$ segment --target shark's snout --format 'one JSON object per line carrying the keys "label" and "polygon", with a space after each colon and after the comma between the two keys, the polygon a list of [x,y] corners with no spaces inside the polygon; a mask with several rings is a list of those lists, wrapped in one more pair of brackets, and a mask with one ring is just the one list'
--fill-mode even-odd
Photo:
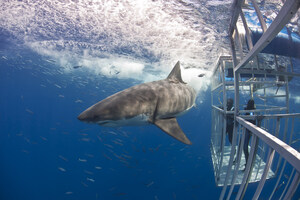
{"label": "shark's snout", "polygon": [[96,109],[92,108],[88,108],[88,109],[84,111],[80,114],[77,117],[78,120],[89,123],[95,123],[99,121],[101,121],[101,116],[103,116],[98,113],[97,115]]}
{"label": "shark's snout", "polygon": [[84,122],[93,122],[97,121],[97,118],[93,112],[88,109],[88,110],[83,111],[80,115],[78,115],[77,119]]}
{"label": "shark's snout", "polygon": [[87,121],[87,116],[85,112],[82,112],[81,114],[77,116],[77,119],[81,121]]}

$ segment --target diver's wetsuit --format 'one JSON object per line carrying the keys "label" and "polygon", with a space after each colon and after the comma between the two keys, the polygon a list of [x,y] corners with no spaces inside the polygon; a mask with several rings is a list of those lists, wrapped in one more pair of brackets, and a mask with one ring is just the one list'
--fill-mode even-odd
{"label": "diver's wetsuit", "polygon": [[[246,163],[246,165],[248,160],[249,154],[248,147],[251,135],[251,133],[247,128],[245,134],[245,139],[243,147],[243,149],[245,157]],[[246,106],[245,110],[254,110],[255,108],[254,104],[254,100],[252,99],[250,99],[247,104],[247,108]],[[255,125],[256,125],[256,120],[246,120],[248,121]],[[246,115],[253,115],[253,113],[246,113]]]}

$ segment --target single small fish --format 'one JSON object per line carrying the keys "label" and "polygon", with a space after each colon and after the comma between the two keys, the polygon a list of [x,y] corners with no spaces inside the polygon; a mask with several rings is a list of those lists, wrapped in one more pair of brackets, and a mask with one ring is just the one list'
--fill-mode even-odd
{"label": "single small fish", "polygon": [[81,141],[88,142],[90,142],[90,138],[81,138]]}
{"label": "single small fish", "polygon": [[27,143],[31,144],[31,141],[26,137],[24,137],[24,139]]}
{"label": "single small fish", "polygon": [[108,160],[112,160],[112,158],[111,158],[104,153],[102,153],[104,157],[108,159]]}
{"label": "single small fish", "polygon": [[23,148],[22,152],[27,154],[31,153],[30,152],[24,149]]}
{"label": "single small fish", "polygon": [[35,113],[29,109],[24,110],[27,112],[28,112],[28,113],[33,115]]}
{"label": "single small fish", "polygon": [[87,129],[82,129],[78,131],[80,132],[84,132],[89,130],[89,128],[85,128]]}
{"label": "single small fish", "polygon": [[146,185],[147,187],[148,188],[154,184],[154,181],[152,181]]}
{"label": "single small fish", "polygon": [[23,135],[22,131],[21,133],[16,134],[16,136],[23,136]]}
{"label": "single small fish", "polygon": [[91,178],[88,178],[87,176],[87,181],[94,182],[95,182],[95,180]]}
{"label": "single small fish", "polygon": [[280,189],[285,183],[284,181],[278,186],[277,187],[275,190],[276,191]]}
{"label": "single small fish", "polygon": [[110,148],[115,148],[113,146],[108,144],[103,144],[106,146]]}
{"label": "single small fish", "polygon": [[107,132],[114,135],[116,135],[118,134],[112,131]]}
{"label": "single small fish", "polygon": [[113,143],[117,144],[118,145],[123,146],[123,144],[114,140],[113,139]]}
{"label": "single small fish", "polygon": [[74,193],[70,191],[69,191],[64,193],[67,195],[70,195]]}
{"label": "single small fish", "polygon": [[84,154],[88,157],[93,158],[95,156],[92,154],[86,154],[88,153]]}
{"label": "single small fish", "polygon": [[113,195],[118,196],[123,196],[127,194],[128,193],[116,193]]}
{"label": "single small fish", "polygon": [[289,176],[286,174],[284,174],[284,177],[287,179],[289,179]]}
{"label": "single small fish", "polygon": [[187,148],[184,147],[179,150],[179,151],[183,151]]}
{"label": "single small fish", "polygon": [[44,61],[51,63],[55,63],[56,61],[51,59],[47,59]]}
{"label": "single small fish", "polygon": [[86,170],[84,170],[84,173],[91,175],[93,175],[93,172]]}
{"label": "single small fish", "polygon": [[82,182],[81,183],[84,187],[88,187],[88,185],[86,183]]}
{"label": "single small fish", "polygon": [[161,144],[160,144],[154,149],[157,151],[158,151],[161,146]]}
{"label": "single small fish", "polygon": [[56,86],[58,88],[63,88],[59,85],[55,84],[53,85]]}
{"label": "single small fish", "polygon": [[61,155],[58,156],[58,157],[63,160],[67,162],[68,162],[68,159],[64,157]]}
{"label": "single small fish", "polygon": [[130,159],[133,157],[125,154],[122,154],[123,157]]}
{"label": "single small fish", "polygon": [[42,136],[40,136],[41,139],[45,141],[49,140],[48,139]]}
{"label": "single small fish", "polygon": [[103,142],[103,139],[99,136],[97,134],[97,139],[98,137],[99,141]]}
{"label": "single small fish", "polygon": [[60,167],[58,167],[59,170],[63,172],[67,172],[66,171],[64,168]]}
{"label": "single small fish", "polygon": [[293,141],[292,142],[291,144],[297,143],[300,139],[300,138],[298,139],[297,139]]}
{"label": "single small fish", "polygon": [[87,160],[85,159],[78,158],[78,161],[81,162],[87,162]]}

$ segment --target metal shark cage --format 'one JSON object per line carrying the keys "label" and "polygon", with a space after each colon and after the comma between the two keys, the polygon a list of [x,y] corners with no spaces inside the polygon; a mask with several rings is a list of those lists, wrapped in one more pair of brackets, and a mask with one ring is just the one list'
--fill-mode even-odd
{"label": "metal shark cage", "polygon": [[[299,81],[300,72],[296,72],[300,62],[300,41],[293,37],[292,33],[286,28],[293,16],[299,10],[300,0],[286,0],[275,18],[271,22],[261,13],[262,2],[258,3],[254,0],[234,0],[232,10],[232,18],[230,23],[229,34],[231,44],[232,56],[220,56],[213,73],[211,89],[212,109],[211,150],[216,185],[223,187],[219,199],[242,199],[246,198],[257,199],[263,194],[263,199],[286,199],[299,198],[300,148],[300,113],[290,108],[290,102],[289,83],[295,81]],[[229,133],[227,126],[230,119],[233,123],[232,145],[228,140]],[[255,108],[245,110],[245,106],[250,98],[255,102]],[[227,102],[231,98],[234,103],[233,109],[228,109]],[[249,19],[255,20],[259,27],[254,30]],[[247,162],[244,153],[246,147],[250,151]],[[245,143],[247,132],[251,137],[249,144]],[[260,32],[259,38],[255,38],[256,32]],[[282,46],[286,51],[278,51]]]}

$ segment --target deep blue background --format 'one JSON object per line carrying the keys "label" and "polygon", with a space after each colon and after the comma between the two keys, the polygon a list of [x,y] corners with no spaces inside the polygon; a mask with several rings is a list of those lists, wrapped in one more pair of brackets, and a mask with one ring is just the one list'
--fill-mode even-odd
{"label": "deep blue background", "polygon": [[[26,49],[15,49],[0,52],[0,125],[1,129],[0,140],[0,199],[170,199],[217,199],[221,190],[215,186],[214,177],[209,147],[210,141],[210,90],[206,91],[204,101],[178,120],[183,130],[194,144],[190,146],[184,145],[170,137],[154,126],[111,128],[104,128],[96,125],[82,123],[76,119],[77,115],[89,106],[114,93],[138,83],[133,80],[126,80],[110,79],[88,72],[81,68],[73,69],[68,72],[64,72],[54,63]],[[103,169],[95,169],[96,165]],[[79,159],[87,160],[82,163]],[[60,167],[66,170],[61,172]]]}
{"label": "deep blue background", "polygon": [[[218,199],[221,191],[215,184],[210,151],[211,117],[211,97],[209,89],[202,94],[202,103],[197,99],[197,106],[186,114],[178,118],[179,124],[194,145],[185,145],[172,138],[153,125],[136,127],[107,128],[92,124],[86,124],[77,120],[76,116],[88,107],[102,99],[114,93],[139,83],[136,79],[126,80],[107,78],[97,74],[93,74],[83,68],[72,69],[65,71],[56,63],[50,59],[39,55],[22,46],[15,46],[6,41],[0,41],[2,45],[0,49],[0,183],[0,200],[26,199],[31,200],[40,199],[161,199]],[[294,99],[298,92],[299,82],[294,78],[290,87],[292,98],[290,104],[291,112],[299,112],[300,106]],[[261,195],[262,200],[273,189],[276,179],[269,179]],[[244,199],[250,199],[255,191],[258,183],[250,183]],[[295,138],[299,135],[299,125],[295,124]],[[237,193],[235,188],[233,196]]]}

